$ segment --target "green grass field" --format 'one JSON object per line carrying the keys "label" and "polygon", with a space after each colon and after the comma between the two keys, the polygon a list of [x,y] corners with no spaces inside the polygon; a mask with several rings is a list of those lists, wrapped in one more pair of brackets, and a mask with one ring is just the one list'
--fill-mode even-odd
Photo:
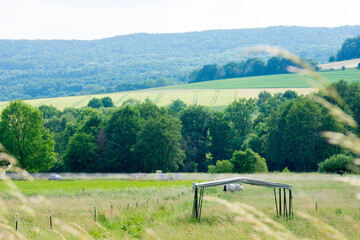
{"label": "green grass field", "polygon": [[[69,180],[58,182],[39,180],[33,182],[15,181],[15,184],[29,197],[21,201],[7,194],[4,182],[0,186],[0,194],[8,211],[6,218],[11,227],[15,226],[14,214],[19,212],[19,233],[28,239],[176,239],[319,239],[359,239],[360,233],[355,232],[360,222],[359,200],[355,198],[360,189],[337,179],[335,175],[311,174],[256,174],[245,176],[293,185],[295,215],[293,221],[276,217],[273,189],[244,184],[245,192],[223,194],[221,186],[206,188],[201,222],[194,221],[191,216],[193,198],[192,181],[167,181],[163,182],[138,180],[134,181],[114,180]],[[49,213],[50,209],[54,220],[53,231],[49,226]],[[32,215],[20,207],[26,205],[34,210]],[[97,209],[97,223],[94,218],[95,205]],[[207,175],[207,179],[215,179],[216,175]],[[41,193],[45,196],[45,200],[37,195]],[[350,179],[360,180],[356,175]],[[319,208],[315,211],[315,202]],[[232,176],[223,175],[222,178]],[[81,191],[85,185],[85,192]]]}
{"label": "green grass field", "polygon": [[[100,191],[98,190],[109,191],[123,191],[130,188],[144,188],[151,187],[155,189],[170,187],[184,186],[191,186],[193,181],[175,181],[171,182],[167,181],[142,181],[102,180],[71,180],[57,181],[39,180],[34,181],[16,181],[14,182],[23,194],[28,195],[40,194],[51,195],[56,195],[59,193],[72,195],[71,194],[83,193],[82,192],[83,187],[87,192]],[[5,188],[4,183],[0,181],[0,195]]]}
{"label": "green grass field", "polygon": [[[311,87],[308,83],[309,77],[303,76],[296,74],[280,74],[278,75],[271,75],[251,77],[238,78],[219,80],[188,84],[183,85],[169,86],[161,89],[238,89],[261,88],[307,88]],[[341,79],[351,82],[360,80],[360,71],[353,69],[349,69],[344,71],[335,71],[321,72],[320,75],[327,79],[331,82],[335,82]]]}
{"label": "green grass field", "polygon": [[[307,77],[294,74],[283,74],[279,75],[274,75],[218,80],[198,83],[170,86],[161,88],[124,92],[104,94],[79,96],[64,97],[43,99],[29,100],[25,101],[35,106],[39,106],[43,104],[51,105],[61,110],[67,107],[83,107],[87,105],[90,99],[94,97],[101,98],[107,96],[111,97],[116,106],[121,106],[123,102],[129,99],[136,99],[142,101],[148,98],[161,106],[169,105],[173,100],[180,99],[187,104],[198,104],[215,108],[221,106],[225,106],[236,99],[243,98],[257,97],[260,91],[266,90],[273,93],[285,91],[291,89],[301,94],[307,94],[316,90],[309,85]],[[351,82],[360,80],[360,70],[349,69],[344,71],[336,71],[322,72],[321,74],[331,82],[334,82],[343,79]],[[0,111],[9,103],[7,102],[0,102]]]}

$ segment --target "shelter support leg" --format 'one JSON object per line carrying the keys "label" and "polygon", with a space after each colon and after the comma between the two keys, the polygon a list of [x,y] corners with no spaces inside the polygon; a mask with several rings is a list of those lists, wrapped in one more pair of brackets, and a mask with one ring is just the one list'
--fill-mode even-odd
{"label": "shelter support leg", "polygon": [[279,217],[278,207],[276,194],[275,187],[274,189],[274,193],[275,203],[276,209],[277,217]]}
{"label": "shelter support leg", "polygon": [[292,219],[293,217],[293,209],[292,194],[292,190],[289,190],[289,218]]}
{"label": "shelter support leg", "polygon": [[283,189],[284,195],[284,217],[286,217],[287,219],[288,215],[287,203],[286,198],[286,189],[285,188]]}
{"label": "shelter support leg", "polygon": [[193,209],[192,213],[194,218],[198,219],[200,221],[202,208],[203,198],[204,190],[203,186],[200,190],[200,192],[198,188],[195,188],[194,191],[194,196]]}
{"label": "shelter support leg", "polygon": [[198,188],[195,188],[194,191],[194,195],[193,210],[193,217],[197,219],[198,217]]}
{"label": "shelter support leg", "polygon": [[281,204],[282,200],[281,193],[281,189],[279,189],[279,215],[282,216],[282,202]]}
{"label": "shelter support leg", "polygon": [[198,213],[198,220],[200,221],[202,209],[203,198],[204,192],[204,188],[201,188],[200,190],[200,194],[198,206],[199,210],[198,211],[199,215]]}

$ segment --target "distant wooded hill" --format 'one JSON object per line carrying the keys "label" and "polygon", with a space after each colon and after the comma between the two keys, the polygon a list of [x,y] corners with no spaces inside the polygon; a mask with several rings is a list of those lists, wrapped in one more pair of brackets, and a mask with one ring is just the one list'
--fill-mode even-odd
{"label": "distant wooded hill", "polygon": [[265,28],[229,30],[214,30],[210,31],[170,34],[147,34],[143,33],[119,36],[105,39],[87,41],[77,40],[0,40],[0,100],[24,99],[110,92],[123,90],[129,84],[144,84],[158,86],[179,81],[185,81],[190,72],[209,63],[223,64],[233,61],[240,61],[245,59],[241,54],[246,47],[262,44],[278,46],[287,49],[303,58],[312,59],[321,63],[326,62],[331,54],[335,54],[346,38],[357,36],[360,32],[360,26],[347,26],[331,28],[288,27],[282,26]]}
{"label": "distant wooded hill", "polygon": [[329,62],[337,61],[341,61],[353,59],[360,58],[360,35],[356,36],[358,37],[350,38],[346,39],[344,43],[342,44],[341,49],[338,50],[336,57],[333,55],[329,58]]}

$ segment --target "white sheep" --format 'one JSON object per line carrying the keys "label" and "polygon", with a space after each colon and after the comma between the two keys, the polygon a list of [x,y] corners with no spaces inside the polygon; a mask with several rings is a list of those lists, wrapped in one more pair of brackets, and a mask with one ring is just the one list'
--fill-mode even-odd
{"label": "white sheep", "polygon": [[224,191],[232,191],[230,192],[239,191],[244,191],[243,185],[242,187],[240,184],[226,184],[224,187]]}

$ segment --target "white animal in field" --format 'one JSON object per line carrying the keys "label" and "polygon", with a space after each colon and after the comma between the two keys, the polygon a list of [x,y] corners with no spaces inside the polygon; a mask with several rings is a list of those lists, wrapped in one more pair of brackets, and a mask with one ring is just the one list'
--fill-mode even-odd
{"label": "white animal in field", "polygon": [[62,180],[63,179],[60,175],[56,174],[52,174],[49,178],[49,182],[51,180]]}
{"label": "white animal in field", "polygon": [[240,184],[226,184],[226,190],[229,191],[233,192],[236,191],[244,191],[243,185],[242,187]]}

